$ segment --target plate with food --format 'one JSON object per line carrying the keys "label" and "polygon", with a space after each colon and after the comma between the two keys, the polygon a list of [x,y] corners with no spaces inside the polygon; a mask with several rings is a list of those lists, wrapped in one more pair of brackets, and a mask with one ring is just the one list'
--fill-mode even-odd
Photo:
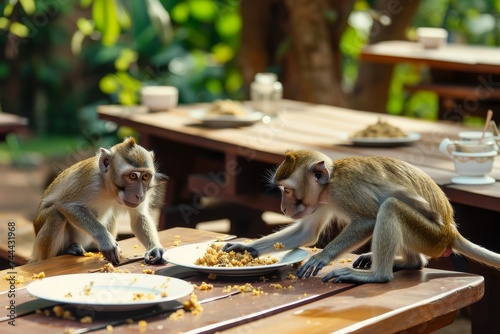
{"label": "plate with food", "polygon": [[421,137],[421,135],[417,133],[406,133],[399,128],[383,120],[379,119],[377,123],[370,125],[363,129],[352,134],[349,138],[354,145],[367,146],[393,146],[408,145],[418,141]]}
{"label": "plate with food", "polygon": [[225,100],[220,100],[212,103],[208,108],[192,110],[189,114],[194,119],[198,120],[204,125],[208,127],[220,128],[227,127],[232,127],[249,126],[261,120],[263,116],[263,113],[244,107],[239,101]]}
{"label": "plate with food", "polygon": [[80,274],[60,275],[41,279],[30,283],[27,287],[27,291],[32,295],[41,299],[72,305],[85,309],[91,309],[95,311],[126,311],[146,308],[161,303],[173,301],[189,295],[193,290],[192,284],[176,278],[157,275],[126,273],[88,273]]}
{"label": "plate with food", "polygon": [[299,248],[286,251],[279,251],[267,254],[254,258],[247,252],[243,253],[230,252],[228,253],[221,250],[225,243],[212,242],[206,243],[190,244],[170,249],[164,253],[164,258],[167,262],[181,266],[186,267],[205,273],[223,276],[251,276],[267,274],[287,265],[295,264],[307,259],[308,255],[307,251]]}

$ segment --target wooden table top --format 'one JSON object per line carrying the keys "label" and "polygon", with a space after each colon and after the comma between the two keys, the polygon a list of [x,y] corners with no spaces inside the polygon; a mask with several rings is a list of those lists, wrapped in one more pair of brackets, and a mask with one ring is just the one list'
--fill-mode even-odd
{"label": "wooden table top", "polygon": [[[223,290],[228,286],[252,284],[254,288],[262,290],[263,294],[242,293],[203,304],[203,311],[198,315],[188,312],[179,320],[167,319],[167,313],[145,319],[148,330],[160,330],[166,333],[188,332],[193,333],[226,332],[233,333],[249,330],[258,333],[302,331],[371,333],[376,332],[395,332],[416,326],[428,327],[427,321],[447,319],[439,325],[449,324],[454,319],[455,311],[480,299],[484,293],[483,278],[477,275],[431,269],[396,272],[394,280],[386,284],[369,284],[363,285],[323,283],[320,278],[334,268],[350,265],[350,262],[337,262],[324,268],[316,278],[300,279],[289,276],[297,270],[291,266],[286,266],[271,274],[259,277],[230,278],[226,277],[208,278],[207,274],[195,274],[184,279],[194,284],[209,283],[215,287],[209,290],[194,290],[199,300],[211,297],[228,295]],[[0,305],[10,305],[12,300],[19,309],[34,299],[26,292],[25,285],[34,280],[31,275],[44,271],[47,277],[64,274],[90,272],[100,268],[107,262],[97,257],[76,257],[67,255],[50,259],[37,263],[24,265],[0,272],[2,277],[13,271],[25,277],[24,284],[16,285],[15,298],[10,295],[10,285],[3,279],[0,286]],[[4,322],[0,323],[3,333],[12,333],[37,331],[51,333],[61,333],[69,329],[76,330],[99,324],[108,324],[113,320],[139,315],[142,311],[112,314],[101,313],[93,314],[93,323],[84,325],[78,321],[82,316],[75,309],[71,309],[76,320],[64,320],[53,315],[35,314],[25,315],[15,319],[15,328]],[[170,264],[153,266],[142,264],[143,248],[135,238],[119,241],[124,256],[129,260],[116,268],[140,274],[145,269],[154,269],[157,275],[169,275],[181,268]],[[161,243],[168,249],[175,247],[173,243],[178,237],[183,245],[212,240],[228,236],[211,232],[185,228],[174,228],[160,232]],[[114,327],[113,333],[137,333],[139,325],[135,323]],[[306,249],[312,255],[313,249]],[[97,332],[107,333],[104,329]]]}
{"label": "wooden table top", "polygon": [[460,44],[448,44],[436,49],[425,49],[421,44],[416,42],[394,40],[392,41],[385,41],[370,45],[365,46],[362,51],[360,57],[361,60],[388,64],[394,64],[402,62],[423,63],[435,68],[468,72],[500,74],[500,48],[496,47],[479,46]]}
{"label": "wooden table top", "polygon": [[[428,121],[399,116],[379,114],[336,107],[286,100],[282,102],[280,114],[267,123],[261,122],[247,127],[214,129],[201,126],[198,122],[189,116],[190,110],[206,107],[208,105],[193,105],[181,106],[168,112],[146,113],[139,107],[100,106],[98,111],[101,118],[134,128],[140,133],[159,137],[168,141],[182,143],[217,151],[233,156],[240,156],[250,161],[258,161],[277,165],[282,161],[285,151],[289,149],[311,149],[321,151],[334,159],[355,155],[379,155],[398,158],[418,166],[426,172],[457,202],[476,206],[496,211],[500,210],[497,200],[500,196],[500,182],[490,185],[460,185],[452,184],[451,180],[456,174],[452,160],[437,149],[443,138],[458,139],[458,132],[471,129],[461,124],[443,121]],[[413,145],[394,147],[364,147],[352,145],[348,137],[353,133],[377,122],[380,117],[384,120],[408,133],[417,133],[421,135],[421,139]],[[500,176],[500,161],[497,157],[491,176],[498,180]]]}

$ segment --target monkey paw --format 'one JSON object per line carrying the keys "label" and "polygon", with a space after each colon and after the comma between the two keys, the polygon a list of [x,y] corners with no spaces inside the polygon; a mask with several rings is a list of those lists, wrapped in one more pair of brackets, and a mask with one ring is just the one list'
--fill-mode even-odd
{"label": "monkey paw", "polygon": [[371,253],[367,253],[359,256],[353,263],[353,267],[356,268],[363,269],[367,269],[371,268],[372,262],[372,258]]}
{"label": "monkey paw", "polygon": [[164,248],[160,247],[156,247],[146,252],[144,258],[145,262],[149,264],[161,264],[166,263],[166,260],[163,258]]}
{"label": "monkey paw", "polygon": [[305,264],[300,267],[297,273],[297,277],[301,278],[305,275],[306,278],[309,278],[311,275],[316,276],[317,274],[324,266],[329,264],[330,260],[330,259],[325,256],[322,255],[322,253],[319,253],[309,258],[309,259]]}
{"label": "monkey paw", "polygon": [[393,277],[389,277],[377,275],[373,272],[363,272],[351,269],[352,268],[342,268],[340,269],[334,270],[322,278],[322,281],[326,282],[334,278],[333,282],[336,283],[386,283]]}
{"label": "monkey paw", "polygon": [[233,251],[239,253],[243,253],[246,251],[250,253],[253,257],[258,257],[259,254],[255,248],[249,246],[242,243],[227,243],[222,247],[222,251],[226,252],[230,252]]}

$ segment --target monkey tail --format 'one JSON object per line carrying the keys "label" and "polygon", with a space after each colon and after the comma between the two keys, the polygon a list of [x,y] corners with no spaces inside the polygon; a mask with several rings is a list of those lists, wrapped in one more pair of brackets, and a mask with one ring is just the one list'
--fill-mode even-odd
{"label": "monkey tail", "polygon": [[453,243],[452,248],[454,252],[465,256],[471,259],[489,266],[494,267],[500,269],[500,254],[491,251],[485,248],[475,244],[460,235],[458,235]]}

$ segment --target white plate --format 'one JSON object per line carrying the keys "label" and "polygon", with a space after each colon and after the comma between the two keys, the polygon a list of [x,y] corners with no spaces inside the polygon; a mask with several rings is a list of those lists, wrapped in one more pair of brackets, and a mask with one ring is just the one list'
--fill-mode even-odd
{"label": "white plate", "polygon": [[206,126],[211,127],[217,128],[228,127],[233,127],[248,126],[253,124],[261,120],[263,116],[262,112],[257,112],[252,110],[246,109],[246,115],[231,116],[233,115],[208,115],[208,109],[199,109],[197,110],[193,110],[189,113],[191,117],[199,121]]}
{"label": "white plate", "polygon": [[456,184],[469,185],[483,185],[492,184],[496,182],[496,180],[492,177],[485,175],[487,176],[479,176],[475,177],[471,176],[460,176],[454,177],[452,178],[452,182]]}
{"label": "white plate", "polygon": [[262,257],[270,256],[278,259],[280,261],[274,264],[243,267],[212,267],[196,265],[195,261],[206,253],[206,249],[213,243],[200,243],[198,244],[191,244],[170,249],[165,252],[163,256],[166,261],[177,265],[187,267],[204,273],[215,274],[222,276],[240,276],[261,275],[275,271],[279,268],[305,260],[308,256],[308,253],[302,249],[295,249],[288,251],[275,252],[264,255]]}
{"label": "white plate", "polygon": [[408,133],[406,137],[396,138],[366,138],[364,137],[350,138],[353,144],[357,145],[370,146],[392,146],[407,145],[417,141],[422,137],[419,133]]}
{"label": "white plate", "polygon": [[[146,274],[120,273],[90,273],[88,274],[76,274],[48,277],[32,282],[27,286],[27,290],[31,295],[43,299],[73,305],[81,308],[99,311],[122,311],[139,309],[149,307],[159,303],[175,300],[189,295],[193,290],[192,284],[179,279],[163,276]],[[143,293],[151,299],[133,300],[134,294]],[[86,285],[89,287],[89,293],[85,294]],[[162,298],[162,292],[166,292],[166,296]],[[67,297],[69,292],[72,297]]]}

